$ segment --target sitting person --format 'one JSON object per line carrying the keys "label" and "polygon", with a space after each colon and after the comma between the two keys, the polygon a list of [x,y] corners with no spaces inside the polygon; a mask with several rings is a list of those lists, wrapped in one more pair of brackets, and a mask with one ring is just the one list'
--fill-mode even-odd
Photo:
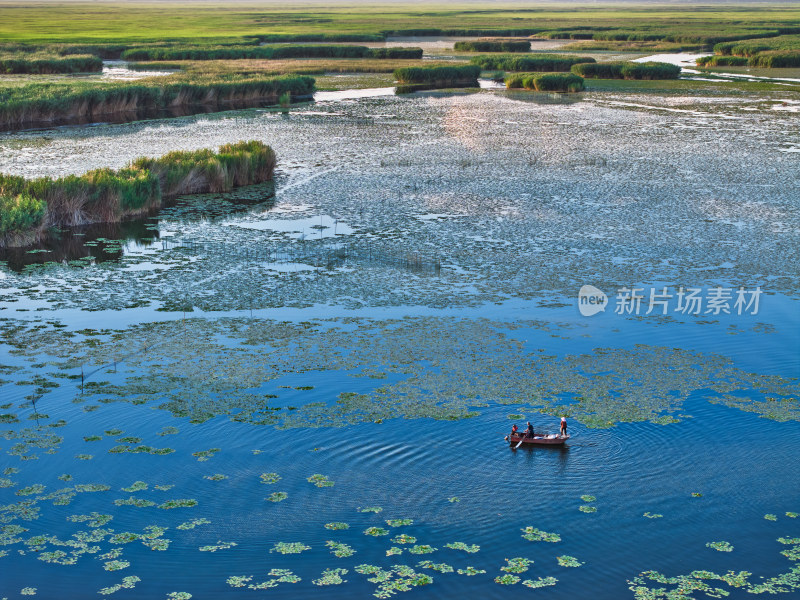
{"label": "sitting person", "polygon": [[532,438],[534,437],[534,430],[532,425],[530,421],[529,422],[528,420],[526,429],[524,433],[525,437]]}
{"label": "sitting person", "polygon": [[511,431],[511,435],[514,436],[517,434],[518,430],[518,428],[516,424],[513,424],[512,427]]}

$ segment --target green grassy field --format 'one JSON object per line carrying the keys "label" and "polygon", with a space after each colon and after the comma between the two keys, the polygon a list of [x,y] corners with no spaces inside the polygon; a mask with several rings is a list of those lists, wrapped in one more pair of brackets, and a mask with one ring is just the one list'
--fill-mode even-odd
{"label": "green grassy field", "polygon": [[452,30],[524,32],[549,34],[559,31],[603,32],[605,38],[647,38],[659,34],[683,38],[736,35],[756,38],[763,32],[781,28],[800,27],[800,7],[796,4],[738,4],[709,6],[697,8],[678,4],[540,4],[529,6],[493,4],[488,8],[475,5],[407,3],[378,7],[365,3],[293,3],[232,1],[188,2],[25,2],[1,0],[0,39],[19,43],[123,43],[157,41],[219,41],[235,38],[282,35],[296,36],[375,35],[398,31]]}

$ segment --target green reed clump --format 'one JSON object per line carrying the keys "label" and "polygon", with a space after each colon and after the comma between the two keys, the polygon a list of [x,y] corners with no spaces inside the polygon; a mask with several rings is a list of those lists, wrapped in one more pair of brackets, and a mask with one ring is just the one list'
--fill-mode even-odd
{"label": "green reed clump", "polygon": [[256,36],[259,41],[265,43],[307,42],[378,42],[386,40],[384,34],[349,34],[333,33],[325,34],[299,33],[297,34],[264,34]]}
{"label": "green reed clump", "polygon": [[660,79],[678,79],[681,70],[679,66],[656,62],[639,63],[619,61],[606,63],[585,63],[573,65],[571,69],[572,73],[581,77],[588,78],[611,79],[642,79],[653,80]]}
{"label": "green reed clump", "polygon": [[514,53],[529,52],[531,48],[530,41],[501,41],[479,40],[471,41],[459,41],[454,44],[454,50],[458,51],[473,52],[510,52]]}
{"label": "green reed clump", "polygon": [[100,72],[102,68],[102,60],[96,56],[85,54],[65,57],[56,55],[41,53],[18,52],[11,54],[0,54],[0,73],[13,74],[55,74],[89,72]]}
{"label": "green reed clump", "polygon": [[391,47],[387,48],[372,48],[366,56],[367,58],[382,59],[421,59],[423,54],[422,48],[412,47]]}
{"label": "green reed clump", "polygon": [[699,66],[746,66],[748,63],[748,58],[735,56],[711,55],[713,56],[707,56],[701,57],[696,60],[696,64]]}
{"label": "green reed clump", "polygon": [[252,77],[244,78],[240,76],[223,74],[204,77],[176,77],[165,81],[127,82],[100,85],[88,82],[62,83],[37,83],[0,89],[0,127],[15,128],[31,122],[48,122],[63,119],[91,119],[111,114],[132,113],[184,107],[227,105],[252,102],[277,103],[280,96],[289,91],[293,97],[309,96],[314,91],[314,79],[308,76]]}
{"label": "green reed clump", "polygon": [[507,89],[520,88],[537,91],[568,92],[578,92],[584,90],[584,79],[574,74],[558,73],[537,73],[527,74],[523,73],[509,76],[505,80]]}
{"label": "green reed clump", "polygon": [[793,68],[800,67],[800,51],[768,51],[761,52],[749,59],[747,64],[754,67],[771,68]]}
{"label": "green reed clump", "polygon": [[561,39],[584,40],[589,40],[594,39],[595,31],[593,30],[579,30],[565,31],[561,30],[559,31],[552,31],[541,34],[544,37],[548,39]]}
{"label": "green reed clump", "polygon": [[725,42],[714,45],[713,50],[715,54],[722,55],[728,55],[744,57],[752,57],[762,52],[769,51],[800,51],[800,35],[780,35],[780,36],[756,38],[739,41]]}
{"label": "green reed clump", "polygon": [[33,180],[0,174],[0,246],[19,245],[33,241],[48,227],[76,225],[99,222],[116,222],[127,216],[159,206],[163,198],[192,193],[223,192],[238,187],[262,182],[272,179],[275,163],[274,151],[258,140],[220,146],[218,153],[209,150],[173,152],[156,159],[141,158],[121,170],[101,169],[91,171],[79,176],[73,175],[57,179],[46,177]]}
{"label": "green reed clump", "polygon": [[569,72],[572,65],[582,63],[592,63],[596,62],[594,58],[546,54],[538,54],[527,56],[513,56],[509,55],[489,56],[479,56],[471,59],[470,63],[478,66],[485,70],[499,70],[517,72],[529,71],[550,72]]}
{"label": "green reed clump", "polygon": [[477,86],[477,78],[480,74],[481,68],[475,65],[451,66],[434,67],[407,67],[394,70],[394,79],[403,84],[423,84],[443,87],[474,82]]}
{"label": "green reed clump", "polygon": [[[46,211],[46,203],[25,193],[20,193],[12,196],[0,194],[0,238],[12,233],[32,229],[36,227],[41,223]],[[0,179],[0,185],[2,185],[2,179]]]}

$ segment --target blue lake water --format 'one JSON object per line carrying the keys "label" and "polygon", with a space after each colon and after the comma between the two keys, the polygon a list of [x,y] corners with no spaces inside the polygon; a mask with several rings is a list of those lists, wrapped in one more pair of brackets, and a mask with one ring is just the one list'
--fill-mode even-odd
{"label": "blue lake water", "polygon": [[[183,200],[126,227],[65,233],[64,243],[0,255],[0,457],[0,597],[66,597],[164,598],[309,597],[496,597],[553,593],[602,599],[666,597],[631,588],[694,587],[687,597],[704,598],[703,584],[747,599],[765,583],[780,597],[796,597],[800,500],[797,281],[797,159],[780,149],[799,142],[790,115],[774,115],[771,96],[697,97],[620,94],[572,99],[485,92],[349,100],[286,113],[255,110],[140,123],[68,128],[0,135],[0,169],[32,176],[120,166],[135,156],[254,138],[273,144],[280,157],[276,185]],[[577,293],[582,284],[597,285],[614,301],[619,288],[699,288],[706,299],[718,287],[763,291],[757,314],[679,314],[671,303],[669,314],[578,314]],[[560,415],[568,414],[571,438],[563,448],[512,448],[502,439],[514,422],[556,432]],[[560,541],[525,540],[525,528],[551,533]],[[534,562],[503,572],[514,557]],[[746,586],[725,574],[748,571]],[[338,558],[326,541],[348,545]]]}

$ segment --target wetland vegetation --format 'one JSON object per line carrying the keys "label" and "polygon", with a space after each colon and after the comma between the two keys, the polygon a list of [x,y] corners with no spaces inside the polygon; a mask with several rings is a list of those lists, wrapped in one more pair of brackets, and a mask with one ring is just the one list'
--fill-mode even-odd
{"label": "wetland vegetation", "polygon": [[[211,600],[267,594],[281,600],[320,594],[335,600],[416,596],[499,598],[551,588],[566,597],[618,600],[791,597],[800,591],[798,334],[800,190],[797,71],[778,66],[795,48],[800,11],[790,5],[733,5],[405,6],[173,3],[23,3],[0,0],[4,57],[102,62],[102,71],[0,73],[0,202],[0,238],[21,246],[0,252],[0,598],[105,596]],[[502,440],[512,423],[531,421],[537,432],[556,431],[563,415],[572,437],[564,448],[514,449]],[[641,307],[581,317],[574,296],[590,282],[618,304],[624,288],[641,294]],[[697,311],[675,309],[678,298],[697,291],[705,302]],[[756,306],[737,314],[734,296],[757,289]],[[669,311],[647,311],[648,291],[668,299]],[[471,86],[402,95],[395,79],[419,88]],[[728,311],[712,304],[730,293]]]}

